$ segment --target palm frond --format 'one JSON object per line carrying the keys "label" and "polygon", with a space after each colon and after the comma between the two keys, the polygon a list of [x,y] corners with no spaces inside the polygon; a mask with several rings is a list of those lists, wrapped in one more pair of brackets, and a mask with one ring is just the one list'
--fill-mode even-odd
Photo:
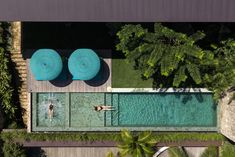
{"label": "palm frond", "polygon": [[108,152],[108,153],[106,157],[114,157],[114,155],[112,151]]}
{"label": "palm frond", "polygon": [[151,136],[152,132],[150,131],[143,131],[145,132],[141,132],[138,137],[138,141],[141,142],[146,142]]}
{"label": "palm frond", "polygon": [[186,67],[187,65],[187,69],[189,73],[192,78],[196,83],[196,84],[200,84],[202,82],[200,74],[199,69],[195,64],[187,64]]}
{"label": "palm frond", "polygon": [[120,152],[120,156],[123,157],[124,157],[128,154],[130,153],[130,149],[122,149]]}
{"label": "palm frond", "polygon": [[164,47],[163,47],[160,45],[154,45],[154,47],[149,58],[147,63],[150,67],[154,67],[158,61],[162,58],[163,50],[164,52]]}
{"label": "palm frond", "polygon": [[132,157],[142,157],[141,149],[138,147],[133,151]]}
{"label": "palm frond", "polygon": [[200,157],[217,157],[217,151],[216,147],[212,146],[209,147],[204,151]]}
{"label": "palm frond", "polygon": [[152,148],[145,145],[145,144],[142,143],[138,144],[142,147],[141,148],[145,153],[146,154],[153,154],[154,152]]}
{"label": "palm frond", "polygon": [[188,154],[180,147],[181,148],[177,147],[172,147],[168,149],[168,153],[169,157],[188,157]]}
{"label": "palm frond", "polygon": [[159,142],[154,139],[148,139],[150,140],[146,141],[147,144],[151,146],[157,146],[155,145]]}
{"label": "palm frond", "polygon": [[133,139],[133,138],[130,131],[129,131],[125,129],[121,131],[121,136],[123,141],[127,143],[131,143]]}
{"label": "palm frond", "polygon": [[188,37],[192,39],[192,41],[197,42],[199,40],[203,39],[205,37],[205,33],[201,32],[202,31],[197,31],[197,32],[193,34],[190,36]]}
{"label": "palm frond", "polygon": [[116,146],[120,149],[126,149],[130,147],[130,144],[119,144]]}
{"label": "palm frond", "polygon": [[173,82],[173,86],[175,87],[179,87],[179,86],[181,82],[185,82],[187,78],[187,75],[186,77],[185,72],[186,66],[181,66],[175,74]]}

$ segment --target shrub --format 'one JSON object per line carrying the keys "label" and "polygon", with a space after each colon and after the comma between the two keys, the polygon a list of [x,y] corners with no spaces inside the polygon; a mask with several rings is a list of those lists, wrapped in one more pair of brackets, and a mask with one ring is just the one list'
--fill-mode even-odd
{"label": "shrub", "polygon": [[220,154],[221,157],[235,157],[235,146],[232,144],[228,142],[226,142],[222,145],[221,149]]}
{"label": "shrub", "polygon": [[4,156],[5,157],[26,157],[26,153],[24,148],[22,147],[23,146],[17,143],[11,142],[7,141],[9,142],[4,142],[3,148],[2,149]]}
{"label": "shrub", "polygon": [[9,26],[8,24],[4,23],[0,23],[0,26],[2,31],[0,31],[0,100],[3,110],[9,119],[13,119],[15,118],[15,114],[17,109],[13,102],[12,97],[13,99],[13,89],[11,85],[12,78],[9,66],[10,59],[8,51],[10,46],[9,45],[8,41],[10,37],[9,37],[8,33],[6,33]]}
{"label": "shrub", "polygon": [[202,154],[200,157],[217,157],[218,156],[217,153],[217,148],[213,146],[209,146]]}

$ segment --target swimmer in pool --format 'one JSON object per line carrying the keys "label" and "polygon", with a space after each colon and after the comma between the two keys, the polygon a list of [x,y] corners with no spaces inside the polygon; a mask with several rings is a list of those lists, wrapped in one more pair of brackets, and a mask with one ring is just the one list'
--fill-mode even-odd
{"label": "swimmer in pool", "polygon": [[94,106],[96,112],[97,111],[110,111],[114,110],[112,106],[108,106],[101,105],[97,106]]}
{"label": "swimmer in pool", "polygon": [[53,117],[54,111],[54,106],[51,101],[48,106],[48,116],[50,120],[51,122]]}

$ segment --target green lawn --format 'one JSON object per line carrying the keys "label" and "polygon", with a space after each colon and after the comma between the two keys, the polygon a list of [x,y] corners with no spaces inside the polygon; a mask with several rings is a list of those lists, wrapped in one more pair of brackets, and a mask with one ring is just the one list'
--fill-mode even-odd
{"label": "green lawn", "polygon": [[139,71],[133,69],[133,66],[130,64],[124,59],[112,59],[112,87],[115,88],[151,88],[152,86],[152,79],[147,80],[143,80],[141,79],[141,75]]}

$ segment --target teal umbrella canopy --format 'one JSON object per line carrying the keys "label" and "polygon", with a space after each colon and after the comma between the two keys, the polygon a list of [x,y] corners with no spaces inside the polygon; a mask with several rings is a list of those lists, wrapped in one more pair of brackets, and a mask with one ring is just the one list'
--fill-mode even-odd
{"label": "teal umbrella canopy", "polygon": [[36,51],[35,51],[33,55],[30,60],[30,68],[36,80],[53,80],[61,73],[62,69],[62,60],[60,56],[55,50],[49,49],[40,49]]}
{"label": "teal umbrella canopy", "polygon": [[73,76],[73,80],[90,80],[96,76],[100,69],[100,60],[96,53],[93,50],[89,49],[78,49],[74,51],[69,58],[68,63],[68,67],[70,72]]}

